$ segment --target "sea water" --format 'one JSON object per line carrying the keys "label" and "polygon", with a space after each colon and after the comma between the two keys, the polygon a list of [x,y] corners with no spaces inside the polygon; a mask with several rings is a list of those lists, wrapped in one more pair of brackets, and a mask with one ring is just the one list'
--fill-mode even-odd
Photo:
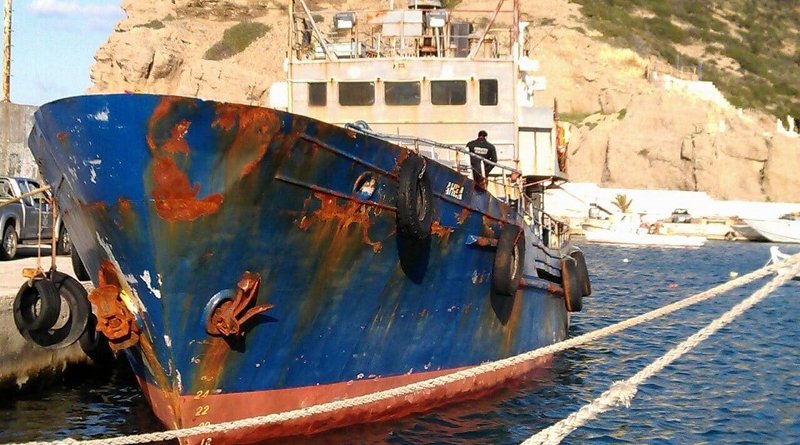
{"label": "sea water", "polygon": [[[599,416],[567,437],[564,444],[704,444],[800,444],[800,282],[790,282],[641,385],[629,408],[620,406]],[[274,441],[269,443],[321,444],[517,444],[589,403],[616,381],[627,379],[705,326],[767,282],[763,279],[715,298],[573,350],[557,354],[546,373],[534,380],[503,389],[490,396],[391,422],[357,426],[305,438]],[[585,299],[583,311],[571,317],[570,336],[576,336],[630,318],[721,284],[735,274],[742,275],[765,265],[770,244],[738,242],[713,242],[697,249],[628,248],[578,243],[585,252],[592,279],[593,296]],[[0,401],[0,442],[72,438],[100,438],[161,430],[123,362],[105,373],[80,368],[34,391],[3,395]],[[800,247],[785,245],[782,251],[795,254]]]}

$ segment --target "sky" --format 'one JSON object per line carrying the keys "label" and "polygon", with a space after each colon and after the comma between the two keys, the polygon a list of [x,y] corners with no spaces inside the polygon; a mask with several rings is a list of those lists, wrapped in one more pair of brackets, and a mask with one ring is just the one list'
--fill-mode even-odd
{"label": "sky", "polygon": [[[120,0],[13,0],[12,16],[11,102],[28,105],[39,105],[64,97],[84,94],[91,84],[90,71],[96,52],[107,40],[117,22],[126,17],[120,6]],[[0,3],[0,16],[4,16],[2,4],[3,0]]]}

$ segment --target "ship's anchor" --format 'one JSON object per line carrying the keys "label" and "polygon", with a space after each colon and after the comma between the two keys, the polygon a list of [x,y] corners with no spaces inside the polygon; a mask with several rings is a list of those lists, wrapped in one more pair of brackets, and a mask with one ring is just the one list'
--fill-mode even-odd
{"label": "ship's anchor", "polygon": [[244,334],[243,325],[257,314],[265,312],[274,306],[270,304],[253,306],[260,282],[260,276],[246,271],[237,284],[236,292],[232,299],[221,294],[217,294],[209,304],[212,309],[211,313],[206,323],[206,330],[210,335],[227,337],[240,336]]}
{"label": "ship's anchor", "polygon": [[109,264],[104,263],[98,274],[99,285],[89,293],[89,299],[96,308],[96,330],[100,332],[108,339],[109,345],[113,351],[117,351],[128,348],[138,343],[141,332],[136,322],[136,318],[122,300],[122,292],[119,286],[114,282],[116,277],[113,273]]}

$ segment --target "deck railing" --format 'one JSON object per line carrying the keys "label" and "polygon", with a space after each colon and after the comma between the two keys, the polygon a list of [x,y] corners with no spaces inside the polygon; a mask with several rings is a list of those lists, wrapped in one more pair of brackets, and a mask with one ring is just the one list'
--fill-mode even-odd
{"label": "deck railing", "polygon": [[564,245],[569,237],[568,224],[545,212],[543,206],[543,190],[531,193],[540,195],[536,198],[525,193],[525,188],[537,185],[526,183],[521,171],[510,166],[491,161],[460,146],[442,143],[421,137],[383,133],[372,131],[365,122],[359,121],[352,124],[346,124],[344,128],[349,128],[380,139],[386,140],[409,149],[423,156],[441,163],[457,171],[463,176],[470,177],[473,169],[470,161],[472,157],[482,161],[478,164],[483,168],[484,163],[494,166],[501,173],[481,174],[492,186],[487,188],[494,196],[512,206],[518,213],[522,214],[525,221],[546,246],[553,248],[559,248]]}

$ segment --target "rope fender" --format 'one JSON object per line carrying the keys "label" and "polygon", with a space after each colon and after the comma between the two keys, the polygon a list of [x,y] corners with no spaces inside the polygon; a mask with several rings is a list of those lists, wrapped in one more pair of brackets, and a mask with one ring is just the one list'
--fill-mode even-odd
{"label": "rope fender", "polygon": [[[717,296],[730,290],[743,286],[788,266],[792,267],[791,274],[781,274],[758,292],[771,287],[775,283],[780,283],[768,290],[770,292],[793,277],[796,272],[800,270],[800,253],[781,262],[764,267],[695,295],[627,320],[541,348],[511,357],[431,379],[358,397],[331,402],[285,412],[214,424],[180,429],[110,438],[79,441],[71,438],[55,441],[42,441],[7,444],[12,445],[129,445],[171,440],[190,436],[214,434],[234,430],[284,422],[410,394],[517,365],[540,357],[576,347],[666,315]],[[620,391],[619,401],[630,400],[636,392],[636,388]],[[747,309],[764,297],[754,299],[755,294],[739,304],[751,302]],[[616,389],[630,388],[625,382],[611,388]],[[612,406],[619,402],[615,399]],[[668,362],[660,366],[665,367]],[[725,325],[721,324],[717,329]]]}

